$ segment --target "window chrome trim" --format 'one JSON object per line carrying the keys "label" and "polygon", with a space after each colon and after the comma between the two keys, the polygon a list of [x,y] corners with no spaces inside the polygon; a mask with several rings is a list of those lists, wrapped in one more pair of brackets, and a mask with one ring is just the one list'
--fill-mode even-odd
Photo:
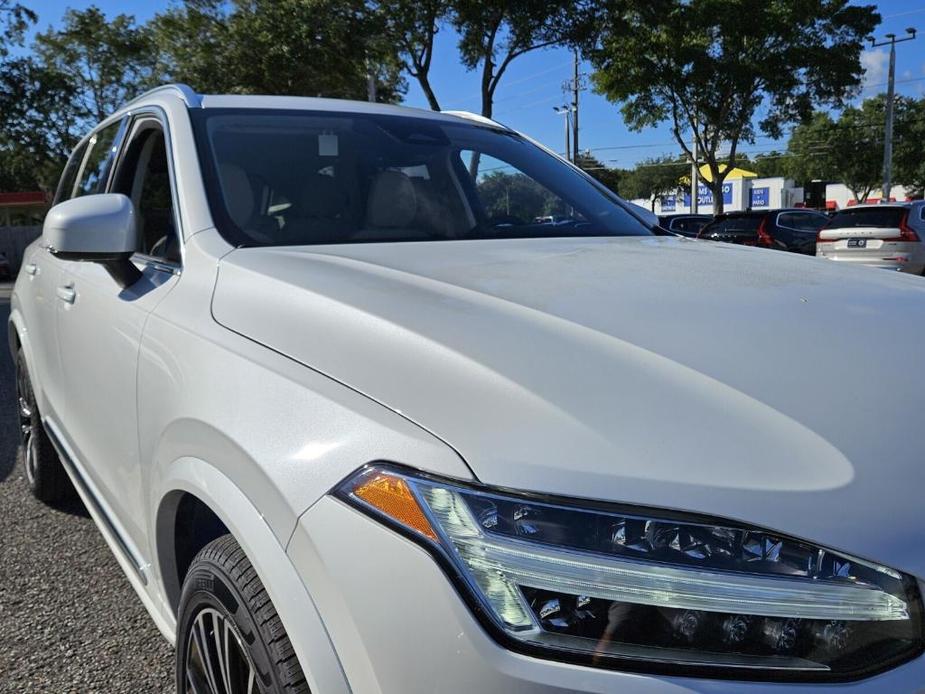
{"label": "window chrome trim", "polygon": [[[167,115],[163,108],[155,105],[146,105],[125,114],[128,124],[116,159],[112,171],[112,175],[106,189],[110,190],[115,177],[115,172],[124,159],[125,153],[133,138],[136,124],[147,119],[157,120],[164,137],[173,206],[173,215],[181,259],[178,270],[175,274],[180,274],[179,270],[184,265],[186,252],[185,246],[186,236],[179,205],[180,199],[173,153],[173,144]],[[156,259],[145,254],[136,253],[137,256],[154,261],[161,265],[169,267],[175,264],[163,259]]]}
{"label": "window chrome trim", "polygon": [[152,256],[138,252],[135,252],[130,259],[134,263],[155,269],[160,271],[179,276],[182,272],[182,265],[172,261],[168,261],[158,257]]}

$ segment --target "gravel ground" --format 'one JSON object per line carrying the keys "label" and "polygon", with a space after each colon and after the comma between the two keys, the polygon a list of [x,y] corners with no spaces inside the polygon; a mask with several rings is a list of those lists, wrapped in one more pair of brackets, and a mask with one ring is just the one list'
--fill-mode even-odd
{"label": "gravel ground", "polygon": [[[45,692],[64,694],[173,692],[173,652],[147,614],[80,501],[50,509],[31,497],[24,478],[15,418],[13,364],[4,342],[0,347],[0,692],[18,693]],[[10,305],[7,298],[0,299],[0,324],[5,327]]]}

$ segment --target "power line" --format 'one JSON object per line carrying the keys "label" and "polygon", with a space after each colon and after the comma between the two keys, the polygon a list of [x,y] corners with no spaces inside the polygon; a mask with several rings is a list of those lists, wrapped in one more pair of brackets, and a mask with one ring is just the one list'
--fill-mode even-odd
{"label": "power line", "polygon": [[[566,63],[561,63],[549,68],[539,71],[518,79],[504,82],[505,87],[507,87],[529,81],[541,76],[560,70],[564,67],[571,66],[570,62]],[[458,100],[450,103],[456,105],[464,104],[481,97],[481,91],[462,97]],[[507,99],[512,97],[504,97]]]}
{"label": "power line", "polygon": [[911,10],[892,14],[883,16],[882,19],[889,19],[911,15],[925,12],[925,8],[921,8],[919,9]]}

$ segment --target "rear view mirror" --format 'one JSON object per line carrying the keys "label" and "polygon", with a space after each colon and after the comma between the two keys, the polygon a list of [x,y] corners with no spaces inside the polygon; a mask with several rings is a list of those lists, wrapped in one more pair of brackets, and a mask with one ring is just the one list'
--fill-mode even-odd
{"label": "rear view mirror", "polygon": [[95,194],[72,199],[55,206],[47,214],[43,228],[43,241],[51,253],[64,260],[95,262],[103,265],[114,279],[123,287],[130,286],[142,275],[130,259],[139,246],[139,238],[134,207],[130,199],[121,194]]}

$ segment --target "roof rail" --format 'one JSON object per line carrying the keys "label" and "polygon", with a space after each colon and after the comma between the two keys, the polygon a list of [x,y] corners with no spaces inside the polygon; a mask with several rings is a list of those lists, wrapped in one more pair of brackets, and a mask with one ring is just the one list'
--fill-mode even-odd
{"label": "roof rail", "polygon": [[472,112],[455,110],[444,110],[439,112],[442,114],[454,116],[481,123],[485,125],[490,125],[507,130],[511,129],[498,122],[489,118]]}
{"label": "roof rail", "polygon": [[182,83],[172,83],[159,86],[145,92],[126,103],[124,106],[128,106],[153,94],[169,90],[177,92],[186,104],[188,108],[201,108],[202,96],[194,91],[190,86]]}

